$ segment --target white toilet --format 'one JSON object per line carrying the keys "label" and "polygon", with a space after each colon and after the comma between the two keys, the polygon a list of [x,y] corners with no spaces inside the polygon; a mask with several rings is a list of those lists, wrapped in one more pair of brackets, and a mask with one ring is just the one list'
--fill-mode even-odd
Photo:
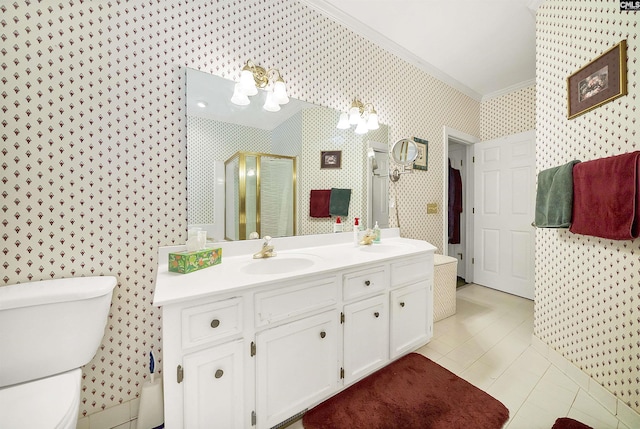
{"label": "white toilet", "polygon": [[80,368],[92,359],[102,340],[112,297],[112,292],[117,282],[116,277],[82,277],[34,282],[0,287],[0,429],[17,429],[36,428],[40,429],[67,428],[75,429],[78,416],[82,373]]}

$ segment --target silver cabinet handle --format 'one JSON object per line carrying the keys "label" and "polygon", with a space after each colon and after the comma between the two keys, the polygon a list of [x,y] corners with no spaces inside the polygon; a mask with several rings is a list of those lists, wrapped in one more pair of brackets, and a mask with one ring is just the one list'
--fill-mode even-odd
{"label": "silver cabinet handle", "polygon": [[215,375],[214,375],[216,379],[218,379],[222,377],[224,373],[223,370],[219,369],[217,371],[216,369]]}
{"label": "silver cabinet handle", "polygon": [[211,328],[216,328],[220,325],[220,321],[217,319],[213,319],[211,322]]}

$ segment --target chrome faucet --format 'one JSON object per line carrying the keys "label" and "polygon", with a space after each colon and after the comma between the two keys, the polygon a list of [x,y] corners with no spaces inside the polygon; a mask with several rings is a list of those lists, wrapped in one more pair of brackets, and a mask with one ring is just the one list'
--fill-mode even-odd
{"label": "chrome faucet", "polygon": [[254,260],[255,259],[275,257],[277,253],[274,249],[274,245],[271,245],[271,241],[272,237],[265,235],[263,244],[261,250],[253,255]]}

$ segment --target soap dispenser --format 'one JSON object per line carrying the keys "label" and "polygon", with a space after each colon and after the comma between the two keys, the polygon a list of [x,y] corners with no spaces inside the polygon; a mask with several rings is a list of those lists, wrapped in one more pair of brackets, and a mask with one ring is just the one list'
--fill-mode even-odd
{"label": "soap dispenser", "polygon": [[341,222],[341,218],[338,216],[334,224],[334,233],[344,232],[343,231],[343,226]]}
{"label": "soap dispenser", "polygon": [[374,240],[373,238],[373,243],[377,243],[376,244],[381,242],[381,231],[378,225],[378,224],[377,220],[373,229]]}
{"label": "soap dispenser", "polygon": [[359,222],[359,218],[355,217],[357,218],[354,218],[353,235],[354,235],[354,243],[357,247],[359,244],[359,228],[360,230]]}

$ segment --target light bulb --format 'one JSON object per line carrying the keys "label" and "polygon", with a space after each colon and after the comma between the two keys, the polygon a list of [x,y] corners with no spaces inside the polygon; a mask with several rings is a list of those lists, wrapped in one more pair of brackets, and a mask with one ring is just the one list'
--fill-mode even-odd
{"label": "light bulb", "polygon": [[349,113],[349,122],[351,125],[355,125],[359,123],[360,119],[360,112],[358,107],[355,106],[350,108]]}

